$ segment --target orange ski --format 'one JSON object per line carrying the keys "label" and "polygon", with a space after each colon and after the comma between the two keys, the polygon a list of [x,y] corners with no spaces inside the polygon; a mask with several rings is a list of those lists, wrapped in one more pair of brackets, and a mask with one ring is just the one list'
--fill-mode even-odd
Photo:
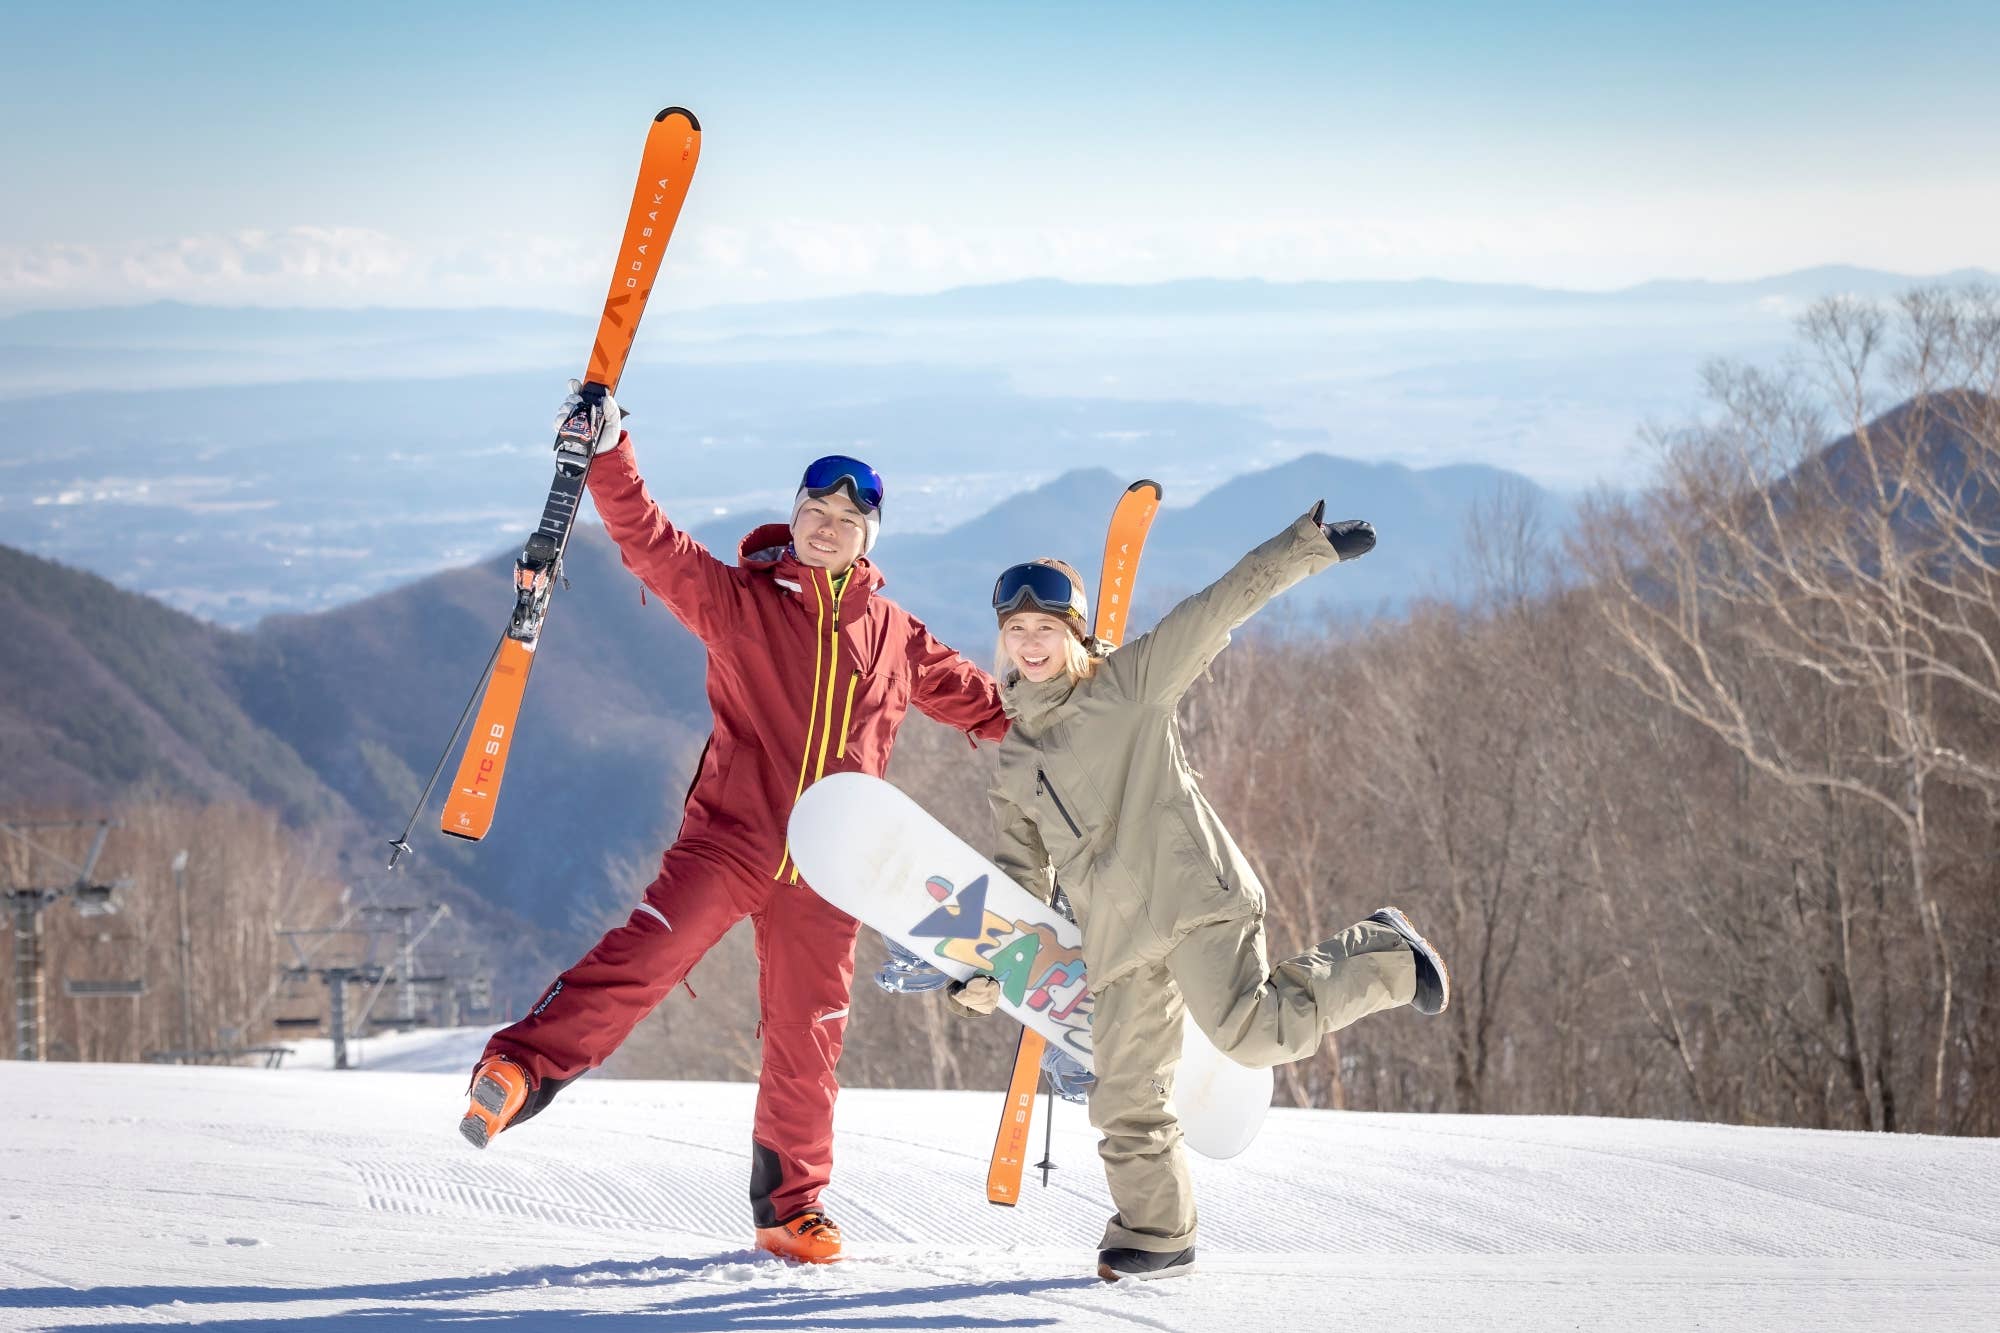
{"label": "orange ski", "polygon": [[1002,1120],[993,1149],[987,1180],[987,1199],[992,1203],[1013,1207],[1018,1201],[1040,1072],[1040,1061],[1047,1041],[1040,1034],[1024,1027],[1021,1033]]}
{"label": "orange ski", "polygon": [[700,152],[700,126],[691,112],[672,106],[657,114],[647,136],[635,193],[585,377],[585,383],[597,383],[615,391],[629,357],[638,325],[695,170]]}
{"label": "orange ski", "polygon": [[[1139,561],[1163,493],[1160,483],[1143,479],[1130,485],[1118,501],[1108,528],[1094,616],[1094,636],[1114,648],[1124,641]],[[1012,1207],[1018,1200],[1035,1097],[1046,1040],[1032,1029],[1021,1028],[1005,1106],[989,1164],[987,1195],[989,1202]]]}
{"label": "orange ski", "polygon": [[534,646],[510,637],[503,640],[484,692],[477,717],[461,759],[441,820],[441,832],[476,842],[490,830],[500,778],[503,774],[522,697],[533,661]]}
{"label": "orange ski", "polygon": [[1120,498],[1109,525],[1100,575],[1093,629],[1096,637],[1114,648],[1123,642],[1127,628],[1130,602],[1140,558],[1163,493],[1159,483],[1148,479],[1133,483]]}
{"label": "orange ski", "polygon": [[[584,488],[590,457],[558,439],[558,466],[540,522],[516,562],[516,607],[484,685],[479,710],[440,819],[441,832],[474,841],[490,829],[526,682]],[[692,113],[672,106],[658,113],[648,131],[638,178],[612,279],[588,361],[583,394],[591,400],[616,390],[699,157],[701,128]],[[390,862],[407,849],[407,829]]]}

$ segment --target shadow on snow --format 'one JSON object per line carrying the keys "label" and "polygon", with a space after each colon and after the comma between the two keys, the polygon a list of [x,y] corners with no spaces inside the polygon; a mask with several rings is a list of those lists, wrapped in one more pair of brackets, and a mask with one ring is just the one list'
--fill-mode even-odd
{"label": "shadow on snow", "polygon": [[[594,1333],[670,1333],[675,1330],[777,1329],[808,1322],[814,1327],[869,1329],[1007,1329],[1044,1327],[1058,1322],[1055,1316],[1024,1313],[1014,1318],[983,1317],[938,1308],[954,1301],[1014,1296],[1032,1299],[1037,1293],[1100,1286],[1092,1277],[818,1290],[743,1284],[740,1289],[664,1298],[630,1309],[485,1309],[466,1303],[479,1298],[539,1290],[579,1292],[601,1289],[669,1288],[728,1266],[755,1264],[780,1277],[794,1266],[747,1249],[708,1257],[606,1262],[570,1267],[544,1266],[488,1275],[320,1287],[119,1285],[82,1289],[46,1287],[0,1289],[0,1310],[141,1310],[178,1303],[195,1306],[238,1305],[252,1308],[235,1318],[203,1318],[200,1327],[227,1333],[255,1330],[368,1330],[372,1333],[439,1326],[541,1328],[565,1322],[587,1323]],[[159,1322],[149,1317],[129,1323],[47,1324],[49,1331],[87,1327],[97,1333],[153,1333]],[[293,1302],[382,1302],[318,1316],[277,1309]],[[869,1261],[848,1260],[839,1271],[845,1276],[866,1275]],[[887,1314],[896,1306],[923,1307],[924,1313]]]}

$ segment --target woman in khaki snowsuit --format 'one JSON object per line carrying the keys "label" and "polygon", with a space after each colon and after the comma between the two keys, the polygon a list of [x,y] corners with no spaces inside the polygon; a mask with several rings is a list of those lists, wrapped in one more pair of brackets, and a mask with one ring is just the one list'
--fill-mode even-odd
{"label": "woman in khaki snowsuit", "polygon": [[[1377,1011],[1406,1003],[1434,1014],[1448,1001],[1448,977],[1440,958],[1396,909],[1384,909],[1298,957],[1269,966],[1263,930],[1264,894],[1251,867],[1197,787],[1182,751],[1175,714],[1181,696],[1256,609],[1309,574],[1372,549],[1375,535],[1366,522],[1323,523],[1318,505],[1209,586],[1178,605],[1149,633],[1106,655],[1087,638],[1084,590],[1071,567],[1054,560],[1009,568],[995,586],[1004,707],[1011,721],[992,798],[1000,833],[995,863],[1046,900],[1060,883],[1081,928],[1094,1003],[1093,1046],[1096,1080],[1088,1102],[1116,1211],[1100,1242],[1099,1275],[1152,1277],[1190,1271],[1197,1217],[1178,1124],[1168,1105],[1180,1049],[1183,1004],[1219,1049],[1246,1066],[1261,1067],[1308,1057],[1324,1035]],[[952,995],[957,1007],[990,1012],[998,992],[990,978],[975,978]]]}

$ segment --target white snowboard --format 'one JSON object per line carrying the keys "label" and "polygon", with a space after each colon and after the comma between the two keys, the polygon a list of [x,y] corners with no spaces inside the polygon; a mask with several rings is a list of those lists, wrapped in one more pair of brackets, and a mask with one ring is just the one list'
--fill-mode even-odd
{"label": "white snowboard", "polygon": [[[788,826],[791,853],[804,881],[831,903],[960,980],[985,972],[1001,981],[1003,1009],[1087,1066],[1092,1066],[1091,1004],[1078,927],[1030,894],[890,783],[860,773],[831,774],[808,788],[796,804]],[[1233,1158],[1254,1140],[1270,1105],[1274,1083],[1271,1070],[1245,1068],[1221,1054],[1188,1016],[1172,1102],[1189,1147],[1209,1158]]]}

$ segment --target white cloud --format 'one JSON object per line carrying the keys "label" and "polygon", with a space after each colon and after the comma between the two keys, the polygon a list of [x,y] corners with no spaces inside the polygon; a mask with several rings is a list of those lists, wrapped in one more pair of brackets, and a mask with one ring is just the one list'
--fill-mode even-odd
{"label": "white cloud", "polygon": [[509,304],[582,282],[589,267],[576,243],[534,235],[496,237],[477,243],[430,245],[370,228],[301,225],[273,232],[250,229],[167,239],[148,239],[121,246],[57,243],[38,246],[0,245],[0,304],[15,306],[135,302],[171,298],[214,303],[291,304]]}
{"label": "white cloud", "polygon": [[[1402,209],[1371,200],[1292,214],[1091,216],[1068,222],[1053,204],[1024,217],[879,219],[798,215],[685,221],[658,298],[664,306],[807,297],[865,290],[910,291],[1038,277],[1139,283],[1192,276],[1310,279],[1433,277],[1605,288],[1671,275],[1734,279],[1837,261],[1923,273],[2000,261],[1981,219],[2000,209],[2000,187],[1944,183],[1890,192],[1804,190],[1575,194],[1552,200],[1435,197]],[[0,307],[129,302],[171,297],[212,303],[587,306],[602,294],[609,238],[526,232],[430,238],[361,227],[302,224],[276,231],[238,230],[112,246],[63,243],[0,245]]]}

